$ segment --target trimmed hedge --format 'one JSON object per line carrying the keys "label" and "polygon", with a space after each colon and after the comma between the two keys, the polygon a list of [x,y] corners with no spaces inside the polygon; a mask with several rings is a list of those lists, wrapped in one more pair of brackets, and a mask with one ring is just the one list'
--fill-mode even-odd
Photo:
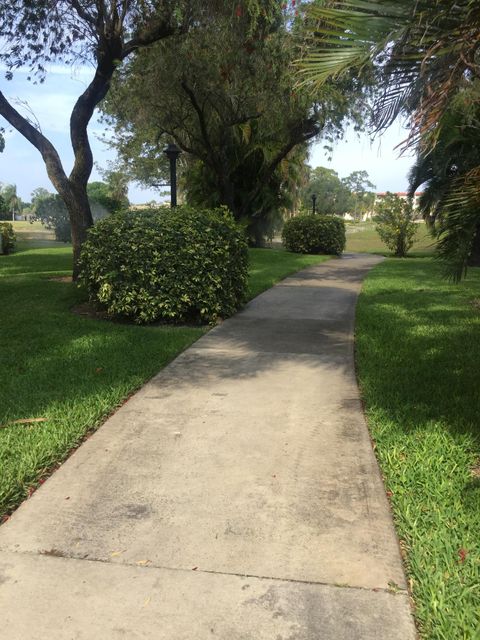
{"label": "trimmed hedge", "polygon": [[172,209],[166,208],[124,212],[112,215],[98,222],[90,230],[81,255],[81,277],[87,288],[90,300],[103,306],[111,315],[128,317],[139,323],[147,323],[159,320],[174,322],[194,321],[211,322],[234,313],[244,300],[247,286],[248,252],[244,233],[226,209],[202,210],[183,206]]}
{"label": "trimmed hedge", "polygon": [[346,243],[345,224],[343,220],[337,217],[329,215],[301,215],[289,219],[285,223],[282,233],[282,238],[285,248],[289,251],[297,253],[312,254],[328,254],[339,255],[343,252]]}
{"label": "trimmed hedge", "polygon": [[0,222],[0,253],[7,254],[13,252],[16,242],[16,238],[12,224],[7,222]]}

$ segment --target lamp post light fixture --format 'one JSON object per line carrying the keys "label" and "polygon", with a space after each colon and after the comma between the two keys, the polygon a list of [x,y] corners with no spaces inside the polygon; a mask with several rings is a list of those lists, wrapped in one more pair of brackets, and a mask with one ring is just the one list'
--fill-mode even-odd
{"label": "lamp post light fixture", "polygon": [[316,213],[316,198],[317,198],[316,194],[312,194],[311,199],[312,197],[312,214],[315,215]]}
{"label": "lamp post light fixture", "polygon": [[170,195],[171,207],[177,207],[177,183],[176,166],[177,160],[181,152],[178,146],[174,143],[169,143],[167,147],[164,150],[165,155],[167,156],[170,162]]}

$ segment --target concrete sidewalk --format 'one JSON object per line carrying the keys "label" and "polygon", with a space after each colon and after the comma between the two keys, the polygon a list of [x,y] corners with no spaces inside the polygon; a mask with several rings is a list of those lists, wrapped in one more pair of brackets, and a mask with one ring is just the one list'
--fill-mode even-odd
{"label": "concrete sidewalk", "polygon": [[399,551],[385,494],[363,416],[354,373],[353,352],[354,308],[363,277],[379,257],[349,255],[297,273],[252,301],[242,312],[220,325],[177,358],[117,412],[0,529],[0,613],[7,640],[210,640],[412,640],[415,636]]}

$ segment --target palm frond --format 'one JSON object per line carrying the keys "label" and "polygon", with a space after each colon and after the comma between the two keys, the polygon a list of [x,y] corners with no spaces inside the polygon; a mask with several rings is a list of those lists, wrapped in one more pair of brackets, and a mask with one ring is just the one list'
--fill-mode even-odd
{"label": "palm frond", "polygon": [[452,182],[452,188],[444,200],[442,213],[437,231],[438,239],[436,252],[437,256],[444,263],[446,276],[457,282],[466,274],[476,234],[480,232],[480,165],[471,170],[466,175],[455,178]]}
{"label": "palm frond", "polygon": [[332,7],[330,2],[316,3],[309,5],[306,11],[306,28],[311,34],[311,46],[305,56],[296,63],[303,78],[300,85],[310,84],[317,89],[330,78],[336,77],[356,67],[361,67],[376,56],[399,29],[404,28],[407,23],[407,13],[402,3],[384,2],[370,2],[363,0],[343,0]]}

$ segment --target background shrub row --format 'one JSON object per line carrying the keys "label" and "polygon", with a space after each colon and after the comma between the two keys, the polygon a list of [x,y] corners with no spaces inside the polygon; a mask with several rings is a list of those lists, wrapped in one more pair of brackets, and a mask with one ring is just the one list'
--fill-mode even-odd
{"label": "background shrub row", "polygon": [[346,243],[345,224],[343,220],[333,215],[303,215],[291,218],[285,222],[282,234],[282,238],[285,248],[289,251],[297,253],[316,254],[326,254],[339,255],[343,252]]}
{"label": "background shrub row", "polygon": [[7,222],[0,222],[0,253],[7,254],[11,253],[14,250],[16,242],[16,238],[12,224]]}

